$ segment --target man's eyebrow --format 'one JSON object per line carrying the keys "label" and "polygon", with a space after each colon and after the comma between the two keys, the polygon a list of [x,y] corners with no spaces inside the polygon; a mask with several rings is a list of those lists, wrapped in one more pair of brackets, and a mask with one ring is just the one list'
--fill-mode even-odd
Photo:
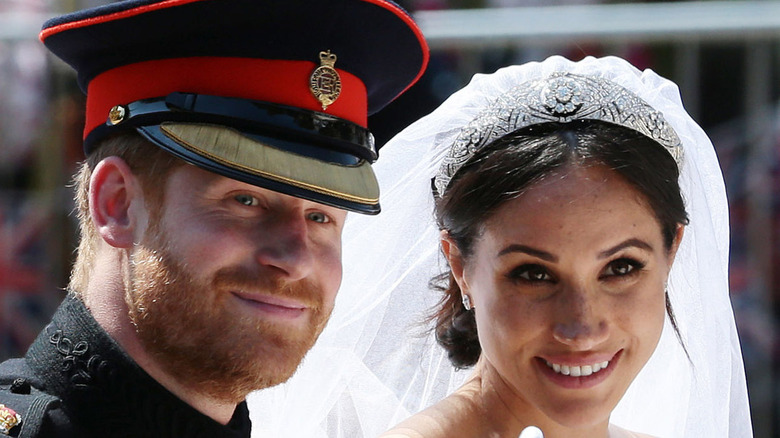
{"label": "man's eyebrow", "polygon": [[546,261],[552,262],[554,263],[558,261],[558,257],[552,254],[545,251],[534,248],[526,245],[518,244],[511,244],[499,251],[498,258],[507,254],[520,252],[531,255]]}
{"label": "man's eyebrow", "polygon": [[622,250],[626,248],[632,247],[636,247],[653,253],[654,248],[649,244],[641,239],[635,238],[630,238],[618,244],[613,247],[603,251],[599,253],[598,258],[602,259],[607,258]]}

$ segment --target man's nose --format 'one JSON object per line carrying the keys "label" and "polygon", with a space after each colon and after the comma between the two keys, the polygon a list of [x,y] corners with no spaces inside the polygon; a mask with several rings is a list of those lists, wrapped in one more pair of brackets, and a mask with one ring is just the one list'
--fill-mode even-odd
{"label": "man's nose", "polygon": [[289,212],[283,215],[278,215],[268,222],[258,238],[262,241],[257,251],[257,261],[264,266],[274,268],[287,280],[293,281],[305,278],[311,273],[314,265],[314,259],[310,244],[308,222],[303,212]]}
{"label": "man's nose", "polygon": [[553,329],[553,335],[556,340],[578,351],[590,351],[608,339],[609,333],[609,327],[606,316],[598,304],[598,291],[592,291],[581,287],[568,290],[558,298],[556,313],[556,318]]}

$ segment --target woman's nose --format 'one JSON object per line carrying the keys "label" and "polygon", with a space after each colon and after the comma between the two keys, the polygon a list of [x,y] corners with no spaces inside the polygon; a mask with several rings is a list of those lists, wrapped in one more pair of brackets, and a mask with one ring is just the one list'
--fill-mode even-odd
{"label": "woman's nose", "polygon": [[606,313],[598,306],[596,292],[584,290],[576,290],[563,294],[559,299],[556,320],[553,327],[553,335],[556,340],[579,351],[589,351],[608,339],[609,329]]}

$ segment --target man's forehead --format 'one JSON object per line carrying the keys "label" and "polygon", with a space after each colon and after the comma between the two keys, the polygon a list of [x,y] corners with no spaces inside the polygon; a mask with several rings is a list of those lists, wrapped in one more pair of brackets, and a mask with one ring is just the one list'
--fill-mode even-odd
{"label": "man's forehead", "polygon": [[207,195],[213,196],[244,192],[254,195],[263,196],[290,203],[295,203],[310,207],[323,209],[340,217],[346,215],[347,211],[340,208],[296,197],[255,185],[202,169],[196,166],[187,163],[173,171],[173,174],[179,173],[182,180],[177,185],[177,189],[190,189],[197,190]]}

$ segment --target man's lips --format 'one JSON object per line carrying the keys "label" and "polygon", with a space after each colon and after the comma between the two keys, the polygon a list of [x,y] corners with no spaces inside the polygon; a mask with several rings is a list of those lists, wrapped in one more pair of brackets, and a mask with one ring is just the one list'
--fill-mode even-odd
{"label": "man's lips", "polygon": [[301,302],[290,298],[271,295],[267,295],[252,293],[241,291],[231,291],[230,293],[244,304],[261,313],[287,318],[297,318],[304,314],[309,307]]}

